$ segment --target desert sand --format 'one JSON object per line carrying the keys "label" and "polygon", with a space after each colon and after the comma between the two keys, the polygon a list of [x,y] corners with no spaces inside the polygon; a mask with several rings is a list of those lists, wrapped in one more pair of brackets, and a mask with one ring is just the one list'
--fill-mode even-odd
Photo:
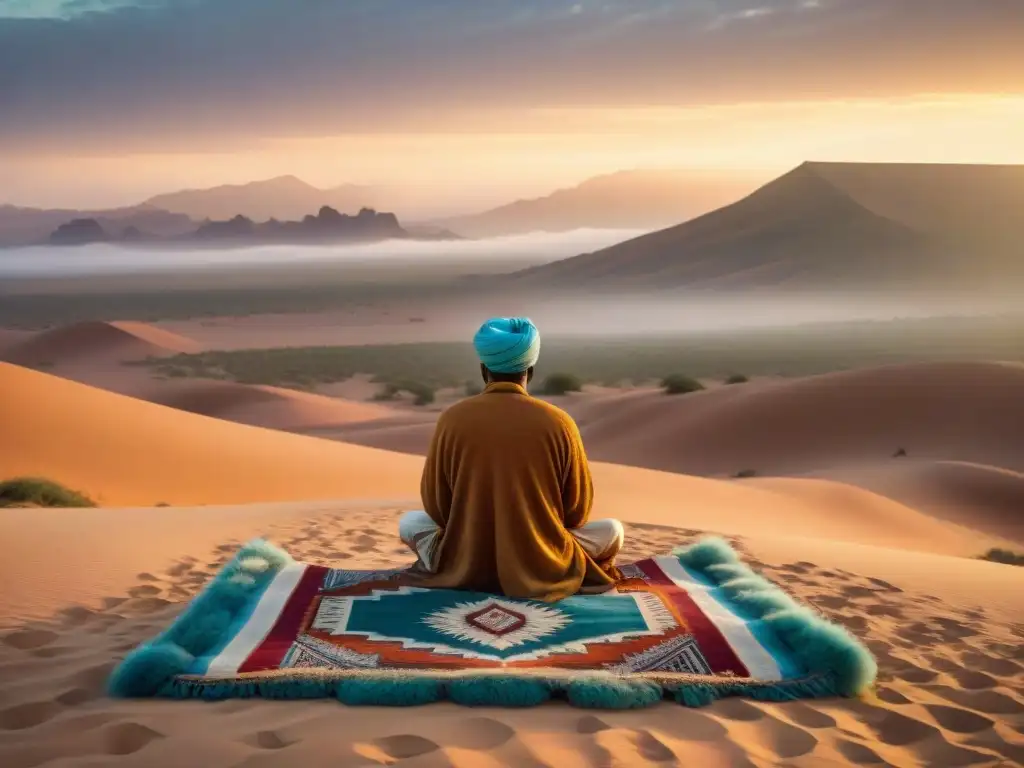
{"label": "desert sand", "polygon": [[[467,710],[444,704],[406,711],[341,708],[336,702],[117,702],[103,696],[105,677],[126,652],[164,627],[243,541],[263,535],[306,561],[361,567],[401,564],[410,559],[397,540],[397,515],[416,505],[421,457],[249,426],[186,412],[11,365],[0,365],[1,476],[44,474],[100,499],[103,509],[5,509],[0,517],[0,536],[7,548],[0,575],[0,765],[16,767],[42,765],[193,766],[197,765],[620,766],[669,765],[1013,765],[1024,761],[1024,570],[972,558],[1015,537],[1014,502],[1019,474],[986,466],[918,460],[868,467],[848,463],[844,471],[873,490],[822,477],[714,479],[601,462],[593,464],[598,501],[595,516],[618,516],[628,524],[627,561],[670,549],[707,532],[727,535],[767,577],[863,638],[880,661],[878,688],[861,699],[770,704],[729,700],[698,711],[667,704],[639,712],[590,712],[554,704],[531,710]],[[332,405],[352,434],[429,429],[436,414],[380,414],[378,405],[311,398],[312,416]],[[653,396],[603,394],[571,403],[582,425],[607,418],[632,397],[642,404]],[[188,381],[213,414],[261,405],[233,384],[212,396]],[[939,514],[918,495],[935,489],[949,509]],[[978,495],[999,515],[975,516]],[[799,434],[769,458],[782,462],[785,448],[801,444]],[[772,388],[758,384],[743,397],[767,396]],[[933,436],[934,425],[917,424],[918,435]]]}

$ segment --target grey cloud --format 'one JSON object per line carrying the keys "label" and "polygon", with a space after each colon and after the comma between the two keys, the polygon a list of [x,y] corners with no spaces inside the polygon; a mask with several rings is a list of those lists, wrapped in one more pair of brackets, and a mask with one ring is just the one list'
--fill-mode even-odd
{"label": "grey cloud", "polygon": [[157,140],[164,146],[197,141],[210,134],[248,136],[400,129],[411,115],[442,115],[456,109],[622,103],[665,104],[734,99],[866,95],[917,90],[957,90],[999,74],[999,86],[1024,85],[1024,2],[1005,0],[822,0],[816,5],[787,0],[287,0],[43,0],[52,10],[42,18],[25,18],[24,1],[0,0],[0,152],[43,146],[87,147]]}

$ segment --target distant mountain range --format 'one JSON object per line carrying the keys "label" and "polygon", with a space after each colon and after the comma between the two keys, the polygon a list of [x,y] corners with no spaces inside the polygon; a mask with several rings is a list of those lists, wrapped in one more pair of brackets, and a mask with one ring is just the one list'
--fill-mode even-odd
{"label": "distant mountain range", "polygon": [[155,236],[132,227],[125,230],[118,235],[106,231],[98,220],[93,218],[76,218],[59,226],[48,238],[52,245],[77,245],[101,242],[131,242],[172,243],[179,246],[194,244],[208,246],[212,244],[231,246],[242,246],[273,243],[305,243],[368,242],[416,237],[402,227],[394,213],[380,213],[363,207],[354,217],[344,214],[324,205],[316,215],[306,215],[299,221],[279,221],[275,218],[261,224],[239,214],[225,221],[206,220],[191,232],[167,237]]}
{"label": "distant mountain range", "polygon": [[999,166],[806,163],[737,202],[681,224],[603,250],[524,270],[511,276],[511,282],[540,286],[619,290],[659,287],[865,287],[1001,285],[1024,277],[1024,166]]}
{"label": "distant mountain range", "polygon": [[239,185],[224,185],[206,189],[193,189],[158,195],[147,200],[144,205],[186,215],[194,220],[228,220],[239,215],[257,221],[298,219],[325,206],[341,211],[357,211],[363,208],[383,207],[385,203],[374,188],[356,185],[344,185],[328,189],[317,188],[293,176],[283,176]]}
{"label": "distant mountain range", "polygon": [[195,229],[195,223],[188,216],[144,205],[101,211],[82,211],[70,209],[46,209],[24,208],[6,205],[0,207],[0,246],[23,246],[46,242],[50,234],[58,227],[75,219],[93,219],[111,236],[120,237],[133,230],[143,231],[159,237],[169,237],[184,234]]}
{"label": "distant mountain range", "polygon": [[[419,236],[491,237],[541,231],[555,232],[583,228],[612,229],[652,229],[689,218],[728,202],[751,190],[755,184],[747,178],[726,172],[628,171],[595,178],[539,199],[519,201],[484,213],[449,219],[406,224],[404,228]],[[356,211],[369,208],[400,211],[412,198],[411,192],[350,184],[322,190],[290,175],[250,183],[181,191],[155,196],[137,206],[103,211],[48,210],[0,206],[0,247],[43,243],[57,227],[77,219],[96,219],[107,234],[118,240],[126,231],[131,239],[136,231],[169,238],[195,230],[197,221],[226,221],[240,215],[255,222],[298,219],[325,206],[338,211]]]}
{"label": "distant mountain range", "polygon": [[585,228],[608,229],[656,229],[696,216],[733,201],[752,190],[756,185],[749,175],[715,171],[631,170],[592,178],[574,187],[558,190],[541,198],[517,201],[479,214],[445,219],[435,223],[467,237],[478,238],[520,234],[540,231],[561,232]]}

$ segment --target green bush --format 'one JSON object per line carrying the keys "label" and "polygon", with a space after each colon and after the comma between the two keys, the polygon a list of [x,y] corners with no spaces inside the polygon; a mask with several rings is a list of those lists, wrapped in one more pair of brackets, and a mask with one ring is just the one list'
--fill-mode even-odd
{"label": "green bush", "polygon": [[1018,554],[1011,551],[997,548],[992,548],[978,559],[986,560],[998,563],[1019,566],[1024,566],[1024,554]]}
{"label": "green bush", "polygon": [[403,385],[401,388],[412,395],[414,405],[421,406],[429,405],[435,401],[435,390],[428,385],[417,382],[412,382]]}
{"label": "green bush", "polygon": [[41,478],[26,477],[12,479],[0,482],[0,508],[5,507],[35,506],[42,507],[92,507],[96,506],[92,500],[82,494],[64,487],[55,482]]}
{"label": "green bush", "polygon": [[736,373],[731,375],[725,380],[725,384],[730,385],[747,383],[750,380],[745,375]]}
{"label": "green bush", "polygon": [[541,393],[548,395],[564,395],[573,392],[578,392],[582,390],[583,383],[580,378],[574,375],[566,373],[553,373],[545,379],[541,387]]}
{"label": "green bush", "polygon": [[694,378],[677,374],[673,374],[662,380],[661,386],[665,393],[670,395],[685,394],[698,391],[705,389],[704,385]]}
{"label": "green bush", "polygon": [[378,401],[392,401],[398,398],[400,392],[406,392],[413,396],[413,404],[418,405],[427,405],[435,402],[435,389],[429,385],[421,382],[412,381],[399,383],[390,382],[385,384],[384,388],[374,395],[373,400]]}
{"label": "green bush", "polygon": [[396,399],[401,389],[396,385],[392,383],[388,383],[383,388],[373,395],[372,399],[379,402],[392,401]]}

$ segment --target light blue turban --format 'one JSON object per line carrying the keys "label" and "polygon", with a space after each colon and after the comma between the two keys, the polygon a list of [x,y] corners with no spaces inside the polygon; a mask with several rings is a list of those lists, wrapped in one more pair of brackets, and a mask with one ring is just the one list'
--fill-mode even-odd
{"label": "light blue turban", "polygon": [[524,372],[538,362],[540,350],[540,337],[538,329],[528,318],[493,318],[485,322],[475,335],[473,343],[479,359],[491,372],[512,374]]}

